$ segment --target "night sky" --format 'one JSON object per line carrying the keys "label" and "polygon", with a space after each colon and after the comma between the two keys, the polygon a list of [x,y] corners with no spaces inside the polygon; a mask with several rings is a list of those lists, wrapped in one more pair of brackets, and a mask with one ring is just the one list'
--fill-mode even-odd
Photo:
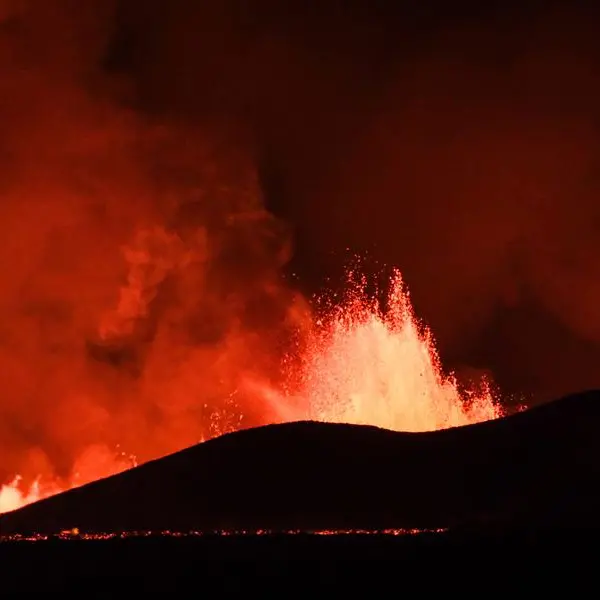
{"label": "night sky", "polygon": [[288,224],[293,238],[293,256],[288,271],[295,274],[300,287],[310,292],[335,285],[352,255],[366,256],[376,270],[398,265],[409,284],[418,314],[432,326],[446,364],[489,369],[504,390],[529,392],[543,398],[600,384],[596,367],[600,334],[600,245],[598,241],[598,186],[599,46],[595,40],[596,14],[589,7],[572,2],[486,2],[235,2],[205,3],[178,1],[122,2],[108,64],[132,79],[135,90],[131,100],[142,110],[190,121],[239,123],[250,130],[257,141],[266,206]]}

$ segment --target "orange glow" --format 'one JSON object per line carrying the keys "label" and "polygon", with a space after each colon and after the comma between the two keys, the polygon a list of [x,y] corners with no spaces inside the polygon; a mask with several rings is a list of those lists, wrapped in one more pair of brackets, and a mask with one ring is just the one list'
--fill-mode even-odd
{"label": "orange glow", "polygon": [[14,535],[1,537],[2,541],[9,542],[34,542],[47,541],[52,539],[67,540],[79,540],[96,541],[133,538],[163,537],[182,538],[198,538],[215,536],[228,537],[260,536],[295,535],[328,536],[338,536],[342,535],[353,536],[413,536],[423,534],[442,534],[447,532],[447,528],[431,529],[395,529],[373,530],[321,530],[305,531],[299,530],[277,531],[264,530],[232,531],[212,531],[208,532],[198,531],[181,532],[177,531],[145,531],[94,533],[85,533],[76,528],[72,530],[66,530],[54,535],[35,534],[30,536]]}
{"label": "orange glow", "polygon": [[[251,372],[243,372],[238,392],[253,398],[254,407],[259,402],[263,422],[279,422],[309,419],[323,421],[374,425],[398,431],[426,431],[462,425],[500,417],[501,411],[485,380],[478,389],[461,394],[454,378],[443,373],[431,333],[416,318],[400,273],[396,272],[392,279],[386,305],[381,307],[365,293],[365,281],[351,279],[347,298],[307,324],[299,319],[296,326],[301,328],[302,348],[286,358],[282,384],[268,384]],[[78,460],[71,477],[66,481],[43,484],[39,477],[29,487],[18,477],[0,489],[0,512],[6,512],[69,488],[122,471],[135,463],[132,459],[114,455],[104,447],[91,447]],[[122,290],[117,311],[101,324],[102,336],[129,334],[134,319],[140,315],[168,268],[164,262],[148,274],[142,252],[133,263],[127,287]],[[200,429],[208,432],[204,439],[244,426],[243,415],[235,417],[236,405],[225,402],[221,411],[212,412],[211,421]],[[245,338],[236,337],[228,347],[228,351],[210,366],[227,374],[248,352]],[[201,373],[207,362],[192,362],[176,376],[186,379],[193,369]],[[169,381],[166,389],[170,395],[175,389],[186,390],[185,382]],[[209,359],[209,355],[191,354],[198,361]],[[175,406],[192,400],[181,398]]]}
{"label": "orange glow", "polygon": [[309,419],[321,421],[371,425],[398,431],[430,431],[493,419],[501,416],[501,408],[491,394],[489,382],[483,379],[477,389],[460,394],[455,377],[443,373],[431,332],[416,319],[400,273],[396,271],[392,278],[385,311],[366,295],[364,280],[354,280],[351,273],[349,291],[345,302],[331,309],[327,317],[319,321],[302,358],[298,387],[295,394],[282,395],[273,390],[263,389],[269,401],[276,406],[283,420]]}
{"label": "orange glow", "polygon": [[104,447],[91,446],[79,458],[69,479],[65,482],[55,482],[42,481],[41,477],[36,478],[30,486],[24,487],[21,477],[17,475],[11,482],[0,487],[0,514],[21,508],[26,505],[76,487],[116,474],[136,465],[135,457],[128,457],[115,453],[111,453]]}

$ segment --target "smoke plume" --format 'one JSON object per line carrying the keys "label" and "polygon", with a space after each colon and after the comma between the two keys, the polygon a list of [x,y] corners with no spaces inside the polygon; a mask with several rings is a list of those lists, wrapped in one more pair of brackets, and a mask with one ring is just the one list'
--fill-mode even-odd
{"label": "smoke plume", "polygon": [[181,0],[168,5],[146,2],[143,19],[137,11],[124,18],[136,40],[128,54],[149,107],[198,119],[223,112],[251,122],[259,139],[268,206],[294,226],[295,252],[291,267],[310,290],[334,285],[351,254],[367,255],[374,269],[397,265],[410,287],[417,312],[431,325],[446,365],[490,370],[506,391],[522,391],[540,400],[577,389],[600,385],[595,364],[600,357],[598,324],[598,139],[599,55],[595,32],[598,17],[582,3],[541,2],[493,3],[452,2],[446,9],[433,2],[286,3],[260,2],[247,11],[233,2],[209,8]]}
{"label": "smoke plume", "polygon": [[260,2],[247,9],[237,2],[16,0],[0,2],[0,265],[0,370],[4,384],[0,405],[0,479],[15,473],[70,475],[78,457],[121,449],[145,460],[208,436],[222,413],[254,424],[269,417],[244,390],[245,376],[277,377],[279,359],[308,315],[307,303],[283,278],[295,273],[308,293],[334,284],[351,254],[366,254],[371,267],[398,266],[411,290],[417,313],[429,323],[450,366],[489,370],[503,387],[546,396],[598,384],[596,365],[600,342],[598,219],[598,52],[589,14],[535,7],[510,13],[490,2],[488,14],[451,18],[417,3],[344,3]]}
{"label": "smoke plume", "polygon": [[0,250],[2,319],[0,329],[0,366],[4,388],[0,404],[1,478],[13,474],[69,477],[82,455],[93,462],[117,448],[145,459],[191,444],[212,433],[211,428],[224,410],[232,419],[264,417],[265,407],[253,409],[238,390],[245,373],[274,373],[273,363],[286,341],[286,333],[302,315],[303,305],[281,281],[281,268],[290,255],[287,231],[263,207],[252,141],[240,127],[206,127],[138,111],[130,80],[118,74],[109,75],[106,63],[118,18],[114,2],[30,1],[2,5],[0,107],[2,189]]}

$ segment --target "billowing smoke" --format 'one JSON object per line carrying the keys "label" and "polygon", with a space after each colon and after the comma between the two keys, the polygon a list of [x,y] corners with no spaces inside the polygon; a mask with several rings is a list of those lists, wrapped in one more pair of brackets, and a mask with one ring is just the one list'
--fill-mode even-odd
{"label": "billowing smoke", "polygon": [[352,254],[368,255],[374,269],[398,265],[411,289],[416,310],[432,327],[445,362],[468,373],[471,368],[490,370],[505,390],[530,394],[540,399],[600,384],[597,368],[598,350],[598,164],[599,55],[595,32],[596,17],[579,3],[522,1],[515,9],[503,3],[452,2],[445,10],[428,2],[285,3],[261,2],[246,10],[227,2],[209,9],[183,1],[146,3],[143,16],[133,11],[124,20],[135,34],[129,57],[149,107],[194,118],[223,113],[239,116],[254,126],[259,138],[268,204],[295,226],[294,270],[305,285],[331,286]]}
{"label": "billowing smoke", "polygon": [[269,420],[264,407],[243,392],[245,376],[277,377],[279,360],[307,313],[306,303],[283,278],[293,272],[309,291],[333,285],[352,254],[365,254],[373,270],[392,265],[401,268],[417,309],[440,342],[443,361],[470,372],[489,370],[503,387],[546,396],[598,384],[596,362],[600,334],[597,231],[598,57],[589,18],[570,11],[524,10],[519,15],[450,19],[417,3],[365,3],[261,2],[244,9],[238,2],[16,0],[0,3],[0,266],[0,370],[3,382],[0,410],[1,478],[11,473],[69,475],[78,457],[120,448],[144,460],[206,437],[222,414],[251,423]]}
{"label": "billowing smoke", "polygon": [[239,127],[211,127],[148,116],[131,108],[136,103],[130,80],[108,75],[105,66],[116,22],[115,5],[105,1],[92,2],[31,0],[3,5],[0,39],[1,204],[0,234],[1,289],[0,364],[3,386],[0,408],[1,479],[10,474],[69,476],[82,456],[95,464],[118,447],[143,459],[174,450],[214,433],[212,426],[227,427],[221,415],[256,423],[265,418],[265,408],[250,405],[239,388],[247,371],[268,376],[277,371],[275,362],[304,309],[302,302],[282,281],[281,269],[290,257],[288,231],[264,210],[252,141]]}

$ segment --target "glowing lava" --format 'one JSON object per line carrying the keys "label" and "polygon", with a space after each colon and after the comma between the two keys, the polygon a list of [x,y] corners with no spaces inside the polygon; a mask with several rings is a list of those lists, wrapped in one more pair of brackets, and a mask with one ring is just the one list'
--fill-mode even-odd
{"label": "glowing lava", "polygon": [[[323,317],[316,319],[300,357],[290,357],[286,364],[291,365],[283,391],[250,379],[247,386],[269,406],[276,420],[281,422],[308,419],[323,421],[374,425],[389,429],[407,431],[425,431],[463,425],[499,417],[502,410],[491,394],[488,382],[482,381],[478,391],[461,393],[454,377],[443,373],[430,331],[419,323],[414,314],[408,292],[403,283],[400,273],[396,272],[392,279],[386,305],[382,307],[365,293],[365,281],[352,282],[346,301],[329,309]],[[21,490],[19,478],[0,489],[0,512],[6,512],[62,490],[57,486],[40,486],[38,481],[28,490]],[[98,469],[99,460],[89,460],[77,470],[82,476],[71,481],[66,487],[72,487],[122,470],[132,465],[107,461],[104,454],[102,468]]]}
{"label": "glowing lava", "polygon": [[135,456],[126,456],[122,453],[112,453],[105,447],[92,445],[78,460],[71,476],[67,482],[42,482],[40,477],[29,486],[24,488],[21,477],[17,476],[9,483],[0,487],[0,514],[21,508],[26,505],[62,492],[121,472],[136,465]]}
{"label": "glowing lava", "polygon": [[385,311],[366,295],[364,281],[352,285],[348,300],[335,309],[317,334],[305,358],[300,396],[308,400],[309,417],[315,420],[373,425],[400,431],[430,431],[498,418],[501,412],[491,393],[488,381],[481,380],[478,391],[473,390],[461,395],[455,378],[443,373],[431,333],[416,318],[400,273],[396,271],[392,278]]}

